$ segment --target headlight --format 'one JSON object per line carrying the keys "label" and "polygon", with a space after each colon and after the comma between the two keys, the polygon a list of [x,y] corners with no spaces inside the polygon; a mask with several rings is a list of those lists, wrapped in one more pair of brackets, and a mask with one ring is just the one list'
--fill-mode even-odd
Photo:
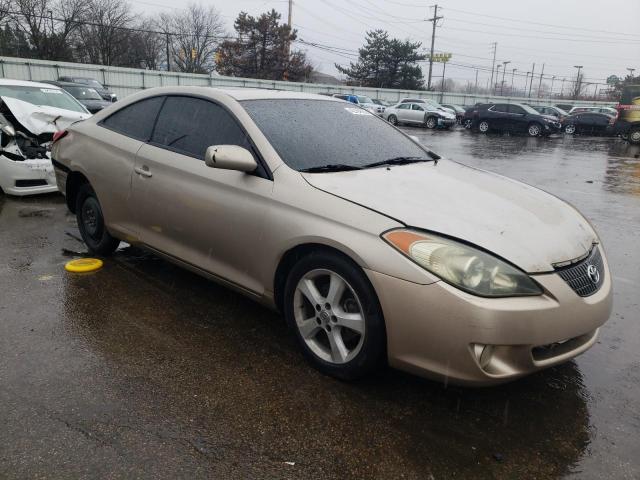
{"label": "headlight", "polygon": [[383,239],[423,268],[456,287],[473,294],[485,297],[498,297],[539,295],[543,293],[539,285],[524,272],[490,254],[456,241],[430,234],[409,230],[395,230],[383,234]]}

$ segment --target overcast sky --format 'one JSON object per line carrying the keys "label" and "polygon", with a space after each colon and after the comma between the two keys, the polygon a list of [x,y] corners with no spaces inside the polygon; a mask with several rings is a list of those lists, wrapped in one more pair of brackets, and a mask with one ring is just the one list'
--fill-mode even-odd
{"label": "overcast sky", "polygon": [[[558,81],[575,77],[575,65],[584,65],[585,81],[602,82],[611,74],[625,76],[627,67],[637,68],[636,75],[640,73],[640,0],[537,0],[533,2],[498,0],[440,0],[438,14],[443,16],[436,31],[435,51],[452,53],[451,63],[447,67],[446,76],[460,82],[475,82],[476,71],[473,67],[478,67],[479,84],[486,86],[491,73],[492,53],[491,42],[497,42],[497,62],[508,61],[506,83],[515,69],[515,84],[525,83],[524,73],[531,71],[534,61],[536,74],[540,73],[543,62],[545,76],[555,75]],[[300,45],[296,47],[306,51],[317,70],[336,75],[335,63],[347,65],[357,57],[357,49],[363,44],[365,31],[380,28],[399,38],[422,42],[424,50],[430,47],[431,23],[424,19],[433,16],[433,0],[294,0],[293,23],[298,30],[300,39],[325,46],[324,49]],[[241,10],[255,15],[273,8],[282,13],[283,21],[287,18],[288,0],[209,0],[200,2],[217,8],[227,23],[229,32],[233,33],[233,21]],[[191,0],[130,0],[138,11],[152,13],[185,7]],[[434,66],[434,76],[441,75],[442,66]],[[426,63],[423,69],[426,79],[428,67]],[[327,47],[340,53],[329,52]],[[554,90],[560,87],[556,82]]]}

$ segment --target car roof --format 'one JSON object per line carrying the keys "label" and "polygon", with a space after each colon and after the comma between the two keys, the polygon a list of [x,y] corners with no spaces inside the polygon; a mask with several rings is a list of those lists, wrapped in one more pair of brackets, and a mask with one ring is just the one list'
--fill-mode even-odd
{"label": "car roof", "polygon": [[48,83],[28,81],[21,80],[5,79],[0,79],[0,85],[11,86],[25,86],[45,88],[51,88],[52,86],[55,88],[60,88],[55,85]]}
{"label": "car roof", "polygon": [[[342,100],[333,97],[329,97],[317,94],[280,90],[245,88],[228,88],[206,87],[185,87],[188,88],[200,88],[206,90],[214,89],[229,96],[238,101],[249,100],[276,99],[295,99],[320,100],[341,102]],[[181,92],[181,87],[174,87],[177,93]]]}
{"label": "car roof", "polygon": [[70,87],[76,87],[91,88],[93,87],[89,87],[84,84],[79,84],[74,82],[58,81],[50,81],[48,80],[43,82],[51,85],[55,85],[61,87],[69,86]]}

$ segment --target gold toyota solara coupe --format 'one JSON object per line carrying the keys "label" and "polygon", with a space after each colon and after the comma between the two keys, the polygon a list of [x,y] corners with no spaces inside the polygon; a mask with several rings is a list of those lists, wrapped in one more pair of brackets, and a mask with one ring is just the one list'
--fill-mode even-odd
{"label": "gold toyota solara coupe", "polygon": [[58,185],[77,221],[82,236],[90,251],[103,256],[113,253],[121,240],[141,246],[282,312],[295,334],[303,355],[319,371],[344,379],[356,379],[385,363],[424,376],[464,385],[489,385],[505,382],[568,360],[592,347],[612,308],[612,282],[603,248],[590,223],[573,207],[554,196],[520,182],[443,159],[379,117],[350,103],[324,96],[281,91],[195,87],[161,87],[135,94],[56,134],[51,151]]}

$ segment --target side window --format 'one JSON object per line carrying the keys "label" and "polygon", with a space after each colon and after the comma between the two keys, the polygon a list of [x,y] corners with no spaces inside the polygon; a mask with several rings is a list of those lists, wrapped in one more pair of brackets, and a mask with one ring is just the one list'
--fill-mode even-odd
{"label": "side window", "polygon": [[103,120],[100,124],[107,128],[136,139],[144,141],[148,141],[152,134],[153,126],[163,101],[164,97],[152,97],[129,105],[119,110]]}
{"label": "side window", "polygon": [[413,105],[412,106],[412,110],[424,111],[424,109],[420,106],[415,104]]}
{"label": "side window", "polygon": [[401,109],[410,109],[411,105],[407,103],[402,103],[396,108]]}
{"label": "side window", "polygon": [[517,105],[509,105],[509,111],[510,113],[519,114],[524,114],[525,112],[523,108]]}
{"label": "side window", "polygon": [[232,116],[220,106],[212,102],[202,99],[190,97],[170,96],[166,100],[159,115],[151,142],[158,145],[168,147],[181,153],[203,159],[206,150],[209,146],[225,144],[236,145],[252,150],[250,142],[246,135]]}
{"label": "side window", "polygon": [[493,106],[492,110],[495,112],[506,113],[508,110],[508,105],[506,104],[497,104]]}

